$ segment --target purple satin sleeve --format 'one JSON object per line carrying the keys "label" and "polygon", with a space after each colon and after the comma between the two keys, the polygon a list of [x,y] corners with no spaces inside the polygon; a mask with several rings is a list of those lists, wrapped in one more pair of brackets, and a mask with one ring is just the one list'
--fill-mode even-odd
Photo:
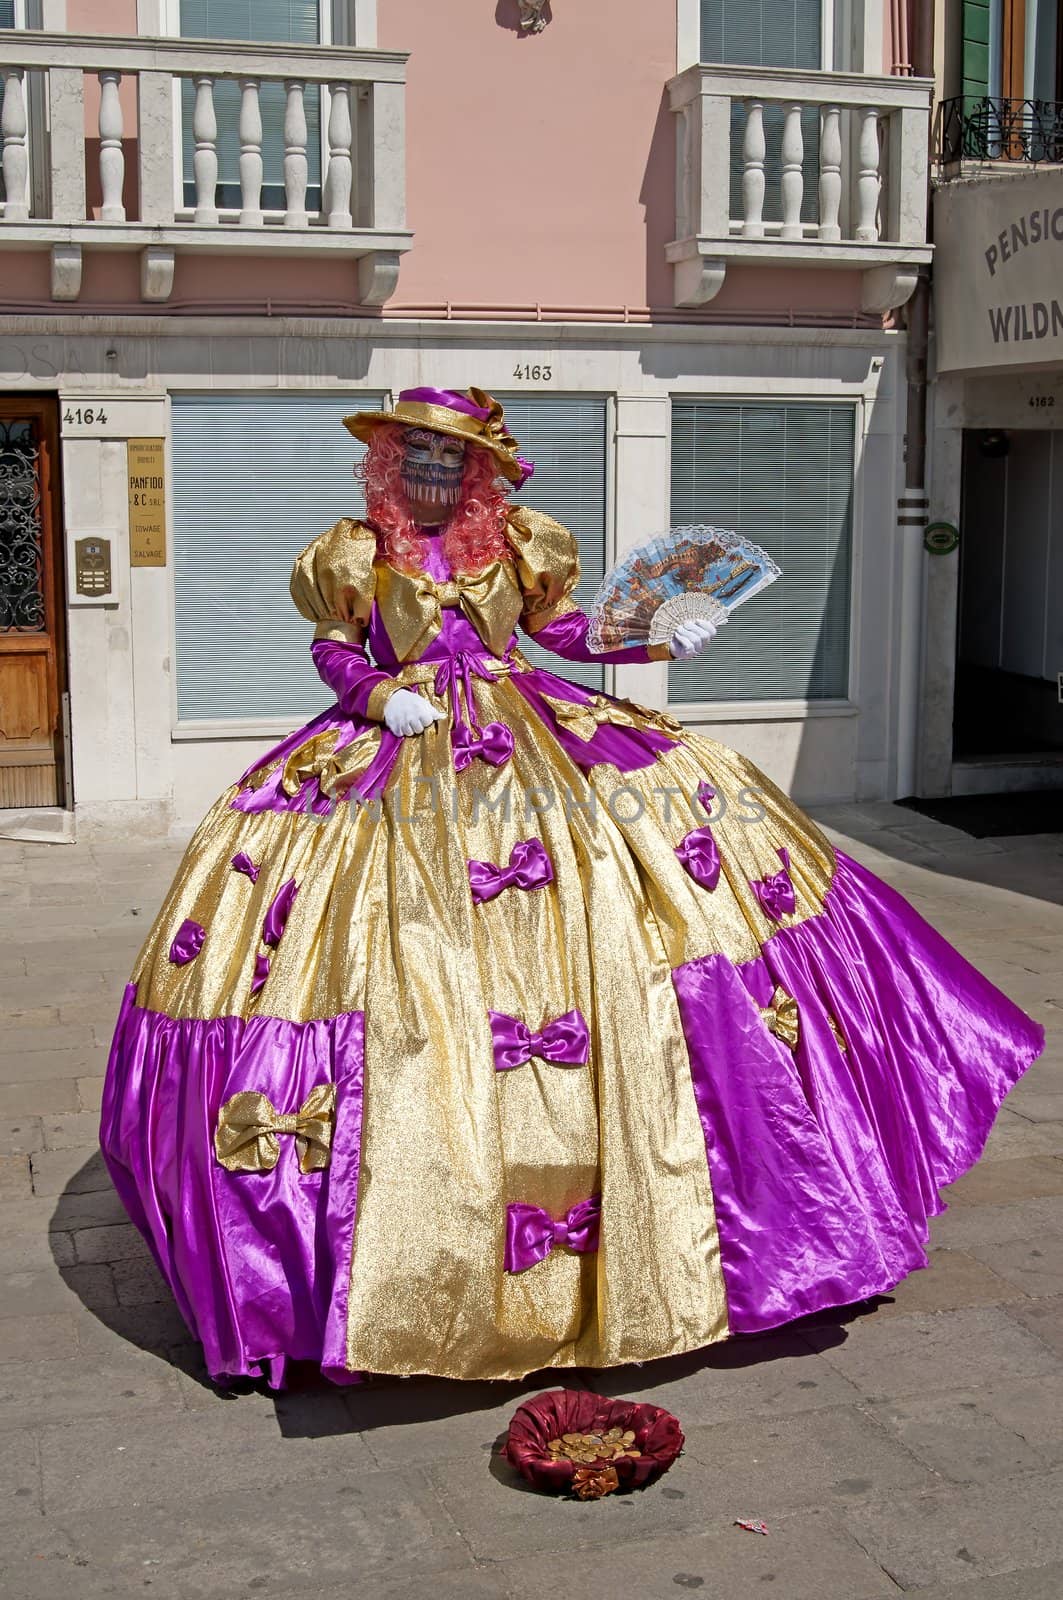
{"label": "purple satin sleeve", "polygon": [[311,654],[318,674],[335,695],[342,711],[347,715],[366,716],[366,706],[372,690],[380,683],[392,681],[392,674],[372,667],[365,647],[328,640],[315,640],[311,646]]}
{"label": "purple satin sleeve", "polygon": [[652,660],[646,646],[636,645],[597,654],[588,648],[585,641],[590,618],[581,610],[573,610],[558,617],[529,636],[549,651],[567,660],[595,663],[645,664]]}

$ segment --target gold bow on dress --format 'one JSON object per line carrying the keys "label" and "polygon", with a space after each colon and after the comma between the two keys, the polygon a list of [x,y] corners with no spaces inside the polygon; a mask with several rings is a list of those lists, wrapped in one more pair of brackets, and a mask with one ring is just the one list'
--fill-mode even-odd
{"label": "gold bow on dress", "polygon": [[316,777],[322,794],[332,796],[352,786],[367,769],[378,752],[381,739],[380,729],[373,727],[365,730],[338,752],[336,746],[341,730],[332,729],[316,735],[292,752],[285,763],[280,786],[286,795],[294,798],[308,778]]}
{"label": "gold bow on dress", "polygon": [[335,1110],[335,1090],[333,1084],[322,1084],[312,1090],[297,1113],[278,1113],[266,1095],[256,1091],[238,1092],[221,1107],[214,1138],[215,1152],[219,1163],[230,1172],[266,1172],[275,1169],[280,1155],[279,1134],[294,1134],[298,1141],[300,1171],[305,1174],[323,1170],[329,1165]]}
{"label": "gold bow on dress", "polygon": [[619,706],[598,696],[588,704],[565,701],[544,693],[542,697],[552,710],[560,726],[582,740],[588,741],[595,736],[599,725],[608,723],[632,727],[638,727],[636,718]]}
{"label": "gold bow on dress", "polygon": [[794,1051],[797,1046],[799,1035],[799,1014],[795,999],[780,988],[776,988],[769,1006],[761,1008],[761,1014],[770,1030]]}
{"label": "gold bow on dress", "polygon": [[459,606],[489,650],[497,654],[503,654],[520,616],[523,601],[511,563],[497,560],[477,575],[464,575],[439,583],[427,573],[404,573],[382,561],[376,568],[376,600],[385,629],[399,662],[418,659],[441,630],[443,606]]}

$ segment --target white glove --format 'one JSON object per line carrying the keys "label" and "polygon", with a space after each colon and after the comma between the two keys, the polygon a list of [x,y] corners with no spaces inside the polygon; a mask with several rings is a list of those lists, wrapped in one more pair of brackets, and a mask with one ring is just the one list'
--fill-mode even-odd
{"label": "white glove", "polygon": [[669,643],[673,659],[686,659],[699,655],[716,635],[718,627],[705,619],[691,619],[678,624]]}
{"label": "white glove", "polygon": [[405,736],[420,734],[435,721],[444,717],[444,712],[432,707],[424,697],[401,687],[388,697],[384,710],[384,722],[389,731],[396,735]]}

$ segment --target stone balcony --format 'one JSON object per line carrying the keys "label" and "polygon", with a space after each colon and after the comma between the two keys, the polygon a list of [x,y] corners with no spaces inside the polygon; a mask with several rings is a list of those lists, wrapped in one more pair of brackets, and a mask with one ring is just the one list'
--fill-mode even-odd
{"label": "stone balcony", "polygon": [[919,267],[933,254],[926,238],[930,80],[702,64],[689,68],[669,81],[670,104],[677,120],[677,237],[666,249],[675,274],[675,304],[680,307],[704,306],[720,291],[729,265],[860,270],[864,311],[878,314],[905,303],[914,288]]}
{"label": "stone balcony", "polygon": [[[141,296],[148,302],[165,302],[172,292],[176,255],[185,252],[267,256],[346,257],[353,263],[359,303],[380,306],[394,290],[401,255],[412,244],[405,217],[405,55],[396,52],[279,44],[81,36],[24,31],[0,33],[4,197],[0,211],[0,248],[51,251],[51,293],[57,301],[79,298],[84,250],[139,252]],[[264,210],[262,86],[283,84],[283,157],[273,190],[283,207]],[[227,140],[230,153],[239,148],[239,205],[219,206],[219,140]],[[307,100],[321,104],[320,209],[308,211],[308,182],[318,160],[308,137]],[[187,186],[182,173],[181,80],[190,80],[193,175]],[[214,87],[227,79],[240,85],[231,128],[218,124]],[[128,151],[136,169],[127,182]]]}

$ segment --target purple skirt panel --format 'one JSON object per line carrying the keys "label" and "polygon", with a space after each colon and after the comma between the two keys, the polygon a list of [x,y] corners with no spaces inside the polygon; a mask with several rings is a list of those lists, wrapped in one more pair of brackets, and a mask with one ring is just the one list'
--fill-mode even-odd
{"label": "purple skirt panel", "polygon": [[[891,1290],[911,1269],[927,1265],[928,1218],[945,1209],[938,1190],[954,1181],[979,1158],[1003,1098],[1044,1046],[1044,1030],[972,966],[896,892],[844,852],[836,851],[837,869],[821,915],[774,933],[757,960],[737,968],[722,955],[695,960],[673,971],[712,1180],[731,1332],[757,1332],[813,1312]],[[796,1052],[765,1028],[757,1007],[768,1003],[777,984],[796,1000],[800,1022]],[[829,1018],[839,1026],[846,1048],[836,1041]]]}
{"label": "purple skirt panel", "polygon": [[[110,1174],[125,1207],[145,1237],[190,1329],[202,1343],[208,1371],[217,1379],[266,1376],[273,1388],[282,1387],[287,1359],[315,1361],[334,1381],[352,1381],[346,1366],[347,1299],[359,1177],[364,1055],[364,1015],[352,1012],[327,1021],[296,1023],[268,1017],[179,1020],[139,1008],[131,984],[125,994],[111,1050],[101,1117],[101,1146]],[[279,1113],[297,1112],[314,1087],[335,1083],[335,1122],[329,1163],[324,1171],[301,1173],[295,1137],[280,1134],[280,1158],[272,1172],[230,1172],[215,1158],[214,1137],[220,1106],[242,1090],[264,1093]]]}

